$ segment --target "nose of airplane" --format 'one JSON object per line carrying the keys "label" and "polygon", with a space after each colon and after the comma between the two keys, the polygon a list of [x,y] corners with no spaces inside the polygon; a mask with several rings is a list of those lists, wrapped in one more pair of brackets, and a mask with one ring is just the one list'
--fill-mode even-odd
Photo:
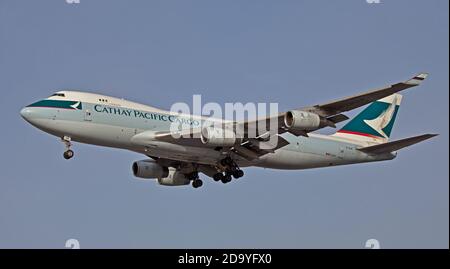
{"label": "nose of airplane", "polygon": [[33,112],[31,111],[33,110],[27,107],[26,107],[22,109],[21,109],[20,113],[23,118],[28,121],[32,116]]}
{"label": "nose of airplane", "polygon": [[24,120],[35,127],[45,131],[52,130],[53,130],[54,124],[53,126],[53,121],[48,119],[48,117],[46,117],[45,111],[42,111],[42,109],[34,107],[25,107],[20,110],[20,114]]}

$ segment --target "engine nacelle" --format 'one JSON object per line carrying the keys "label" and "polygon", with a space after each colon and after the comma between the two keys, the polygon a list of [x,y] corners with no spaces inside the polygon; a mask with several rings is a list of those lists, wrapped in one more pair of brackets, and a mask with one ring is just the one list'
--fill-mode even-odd
{"label": "engine nacelle", "polygon": [[158,164],[151,160],[143,160],[139,161],[133,162],[132,169],[134,176],[141,178],[163,178],[168,176],[169,175],[169,171],[167,167],[164,167]]}
{"label": "engine nacelle", "polygon": [[284,119],[284,123],[287,128],[292,129],[305,130],[305,131],[318,129],[321,124],[321,120],[320,116],[314,113],[303,111],[296,110],[292,110],[285,113]]}
{"label": "engine nacelle", "polygon": [[218,128],[210,126],[211,127],[205,127],[202,131],[201,136],[201,140],[203,144],[205,144],[215,146],[222,146],[226,147],[229,146],[233,146],[236,142],[236,135],[233,130],[228,129]]}
{"label": "engine nacelle", "polygon": [[160,185],[171,186],[175,186],[188,185],[190,182],[190,180],[186,178],[186,176],[182,173],[173,168],[170,168],[168,176],[163,178],[158,178],[158,182]]}

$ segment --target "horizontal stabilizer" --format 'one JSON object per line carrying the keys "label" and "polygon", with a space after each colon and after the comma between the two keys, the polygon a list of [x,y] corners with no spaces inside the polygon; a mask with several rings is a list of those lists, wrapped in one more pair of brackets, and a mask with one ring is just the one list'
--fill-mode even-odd
{"label": "horizontal stabilizer", "polygon": [[370,154],[378,154],[389,153],[420,142],[426,140],[435,136],[437,136],[437,134],[426,134],[422,135],[399,140],[368,147],[360,148],[357,150]]}

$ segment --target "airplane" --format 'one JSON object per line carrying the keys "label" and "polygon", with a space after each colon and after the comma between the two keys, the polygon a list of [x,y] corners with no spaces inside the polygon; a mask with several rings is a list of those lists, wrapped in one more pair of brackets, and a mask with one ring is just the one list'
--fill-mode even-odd
{"label": "airplane", "polygon": [[[395,159],[398,150],[436,136],[438,134],[425,134],[395,141],[388,141],[403,97],[398,92],[421,84],[427,77],[428,73],[421,73],[408,80],[323,104],[305,107],[252,120],[234,121],[225,121],[217,126],[202,127],[205,117],[176,113],[114,97],[92,93],[68,90],[58,91],[49,97],[26,106],[20,112],[21,116],[32,125],[45,132],[58,137],[65,145],[66,149],[63,155],[65,159],[70,159],[75,155],[71,148],[73,142],[123,149],[143,154],[148,158],[133,163],[131,169],[135,177],[145,180],[154,180],[163,186],[180,186],[192,184],[195,189],[203,185],[199,172],[217,181],[227,183],[244,175],[242,168],[251,166],[276,169],[305,169],[389,160]],[[336,128],[336,124],[350,119],[342,113],[367,105],[369,105],[336,132],[330,135],[316,133],[317,130],[328,127]],[[174,122],[183,123],[181,129],[171,131],[171,126]],[[273,125],[274,128],[259,130],[264,124]],[[250,136],[250,130],[256,130],[255,134]],[[242,131],[237,135],[237,128]]]}

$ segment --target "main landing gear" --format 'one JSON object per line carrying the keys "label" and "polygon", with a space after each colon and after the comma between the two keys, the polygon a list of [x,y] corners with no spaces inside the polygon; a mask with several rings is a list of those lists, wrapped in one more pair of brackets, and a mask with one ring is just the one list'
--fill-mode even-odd
{"label": "main landing gear", "polygon": [[202,186],[203,185],[203,181],[199,178],[198,172],[192,172],[191,174],[187,175],[187,178],[192,181],[192,187],[194,188],[198,188]]}
{"label": "main landing gear", "polygon": [[63,143],[65,144],[66,150],[63,155],[63,156],[66,160],[70,159],[74,156],[74,152],[70,149],[71,145],[71,138],[67,136],[64,136],[62,139]]}
{"label": "main landing gear", "polygon": [[225,184],[226,183],[231,182],[232,178],[232,177],[236,179],[244,176],[244,172],[241,170],[233,159],[229,157],[226,157],[220,161],[220,163],[224,168],[225,166],[225,172],[223,173],[219,172],[214,175],[213,178],[216,181],[220,181]]}

